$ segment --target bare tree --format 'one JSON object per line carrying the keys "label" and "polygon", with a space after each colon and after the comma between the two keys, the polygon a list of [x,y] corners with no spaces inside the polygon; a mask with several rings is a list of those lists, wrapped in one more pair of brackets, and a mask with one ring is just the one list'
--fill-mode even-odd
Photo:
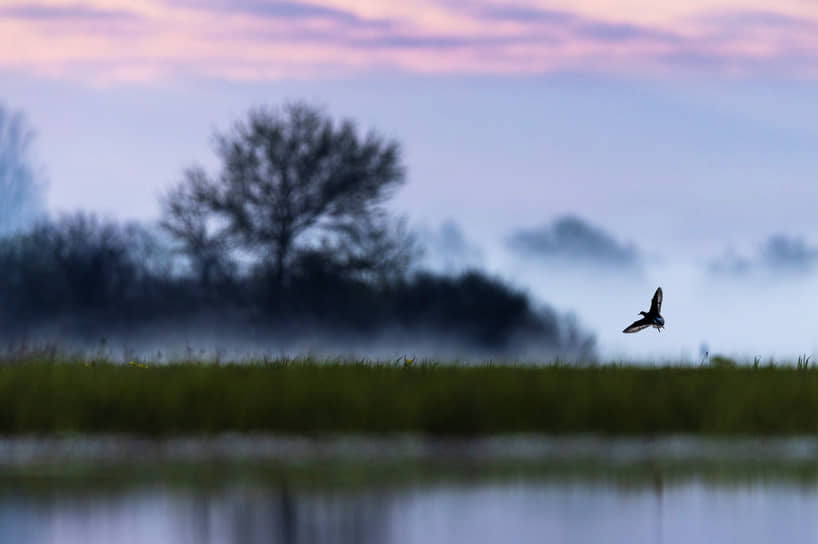
{"label": "bare tree", "polygon": [[[254,252],[273,265],[275,281],[280,285],[285,279],[287,268],[299,245],[311,231],[323,230],[342,237],[354,225],[363,226],[380,212],[379,205],[405,180],[399,145],[372,132],[361,135],[352,120],[336,122],[321,110],[303,103],[291,103],[279,109],[261,108],[251,110],[246,121],[236,123],[230,132],[216,135],[216,150],[222,164],[220,173],[212,178],[201,168],[189,169],[181,186],[170,199],[188,199],[191,205],[178,208],[166,206],[166,224],[183,224],[185,215],[198,208],[224,222],[223,234],[243,249]],[[189,233],[196,230],[185,227],[182,234],[171,232],[184,239],[190,239]]]}
{"label": "bare tree", "polygon": [[379,211],[357,221],[339,227],[340,236],[333,240],[325,239],[323,246],[324,253],[331,256],[349,273],[355,274],[362,278],[379,282],[388,282],[404,277],[406,273],[422,255],[422,251],[418,245],[415,235],[409,231],[405,218],[393,219]]}
{"label": "bare tree", "polygon": [[39,180],[30,156],[30,149],[35,135],[29,127],[22,113],[9,111],[0,104],[0,234],[9,234],[27,225],[44,211],[43,195],[44,183]]}
{"label": "bare tree", "polygon": [[215,225],[210,209],[207,205],[209,185],[205,173],[200,169],[192,169],[186,172],[186,181],[170,190],[161,200],[163,215],[160,225],[177,240],[181,243],[181,251],[190,258],[193,269],[203,286],[210,287],[217,281],[228,277],[231,269],[226,237]]}

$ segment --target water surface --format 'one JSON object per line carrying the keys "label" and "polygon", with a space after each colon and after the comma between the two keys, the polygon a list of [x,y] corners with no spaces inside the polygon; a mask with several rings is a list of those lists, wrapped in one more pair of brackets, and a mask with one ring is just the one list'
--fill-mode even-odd
{"label": "water surface", "polygon": [[81,439],[22,439],[0,444],[0,542],[80,544],[111,543],[349,543],[549,542],[582,543],[795,542],[818,541],[818,463],[812,438],[785,440],[708,441],[682,437],[658,439],[607,439],[596,437],[490,439],[482,441],[429,441],[415,437],[367,440],[363,438],[283,439],[268,437],[254,440],[233,438],[238,450],[230,454],[229,437],[181,442],[122,441],[109,437],[104,442]]}

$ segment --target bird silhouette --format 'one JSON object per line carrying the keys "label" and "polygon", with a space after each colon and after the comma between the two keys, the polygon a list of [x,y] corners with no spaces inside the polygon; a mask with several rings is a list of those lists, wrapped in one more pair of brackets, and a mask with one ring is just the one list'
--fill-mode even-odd
{"label": "bird silhouette", "polygon": [[658,286],[652,299],[650,308],[648,312],[641,311],[640,314],[644,317],[634,322],[624,329],[622,333],[634,333],[651,326],[655,327],[660,331],[664,326],[665,322],[663,318],[660,314],[663,296],[662,288]]}

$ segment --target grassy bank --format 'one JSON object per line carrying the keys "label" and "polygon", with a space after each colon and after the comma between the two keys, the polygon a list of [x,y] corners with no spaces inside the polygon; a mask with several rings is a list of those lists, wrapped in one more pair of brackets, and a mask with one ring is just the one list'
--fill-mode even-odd
{"label": "grassy bank", "polygon": [[414,432],[459,435],[521,432],[550,433],[595,432],[617,434],[687,433],[722,434],[810,434],[818,432],[818,370],[787,367],[690,368],[680,367],[645,368],[618,366],[579,368],[555,365],[539,367],[402,365],[279,363],[228,365],[185,364],[173,365],[127,365],[26,361],[0,366],[0,433],[124,432],[154,435],[232,431],[291,433],[330,432]]}

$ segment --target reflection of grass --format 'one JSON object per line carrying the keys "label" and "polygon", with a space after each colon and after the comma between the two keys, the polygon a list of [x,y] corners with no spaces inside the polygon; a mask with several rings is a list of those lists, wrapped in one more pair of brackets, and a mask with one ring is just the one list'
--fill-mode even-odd
{"label": "reflection of grass", "polygon": [[415,431],[436,434],[485,434],[513,432],[643,434],[676,432],[715,434],[810,434],[818,432],[818,370],[813,367],[677,367],[645,368],[622,366],[569,367],[563,364],[539,367],[513,366],[452,366],[401,362],[392,364],[284,362],[232,365],[183,364],[173,365],[38,362],[30,361],[0,366],[0,433],[62,432],[128,432],[153,435],[239,431],[270,431],[282,433]]}
{"label": "reflection of grass", "polygon": [[728,487],[775,483],[800,486],[813,491],[818,480],[818,467],[813,460],[782,463],[768,460],[735,462],[725,459],[687,461],[656,459],[649,462],[620,462],[586,459],[539,462],[535,460],[495,460],[478,462],[426,461],[396,458],[361,462],[350,461],[268,462],[255,461],[207,462],[156,462],[39,464],[0,468],[0,497],[43,494],[50,497],[57,490],[98,494],[103,491],[115,494],[129,488],[159,485],[182,489],[216,490],[223,486],[240,484],[260,488],[283,486],[307,490],[391,488],[445,484],[482,485],[488,482],[505,483],[553,483],[611,485],[622,489],[669,488],[695,480],[713,486]]}

